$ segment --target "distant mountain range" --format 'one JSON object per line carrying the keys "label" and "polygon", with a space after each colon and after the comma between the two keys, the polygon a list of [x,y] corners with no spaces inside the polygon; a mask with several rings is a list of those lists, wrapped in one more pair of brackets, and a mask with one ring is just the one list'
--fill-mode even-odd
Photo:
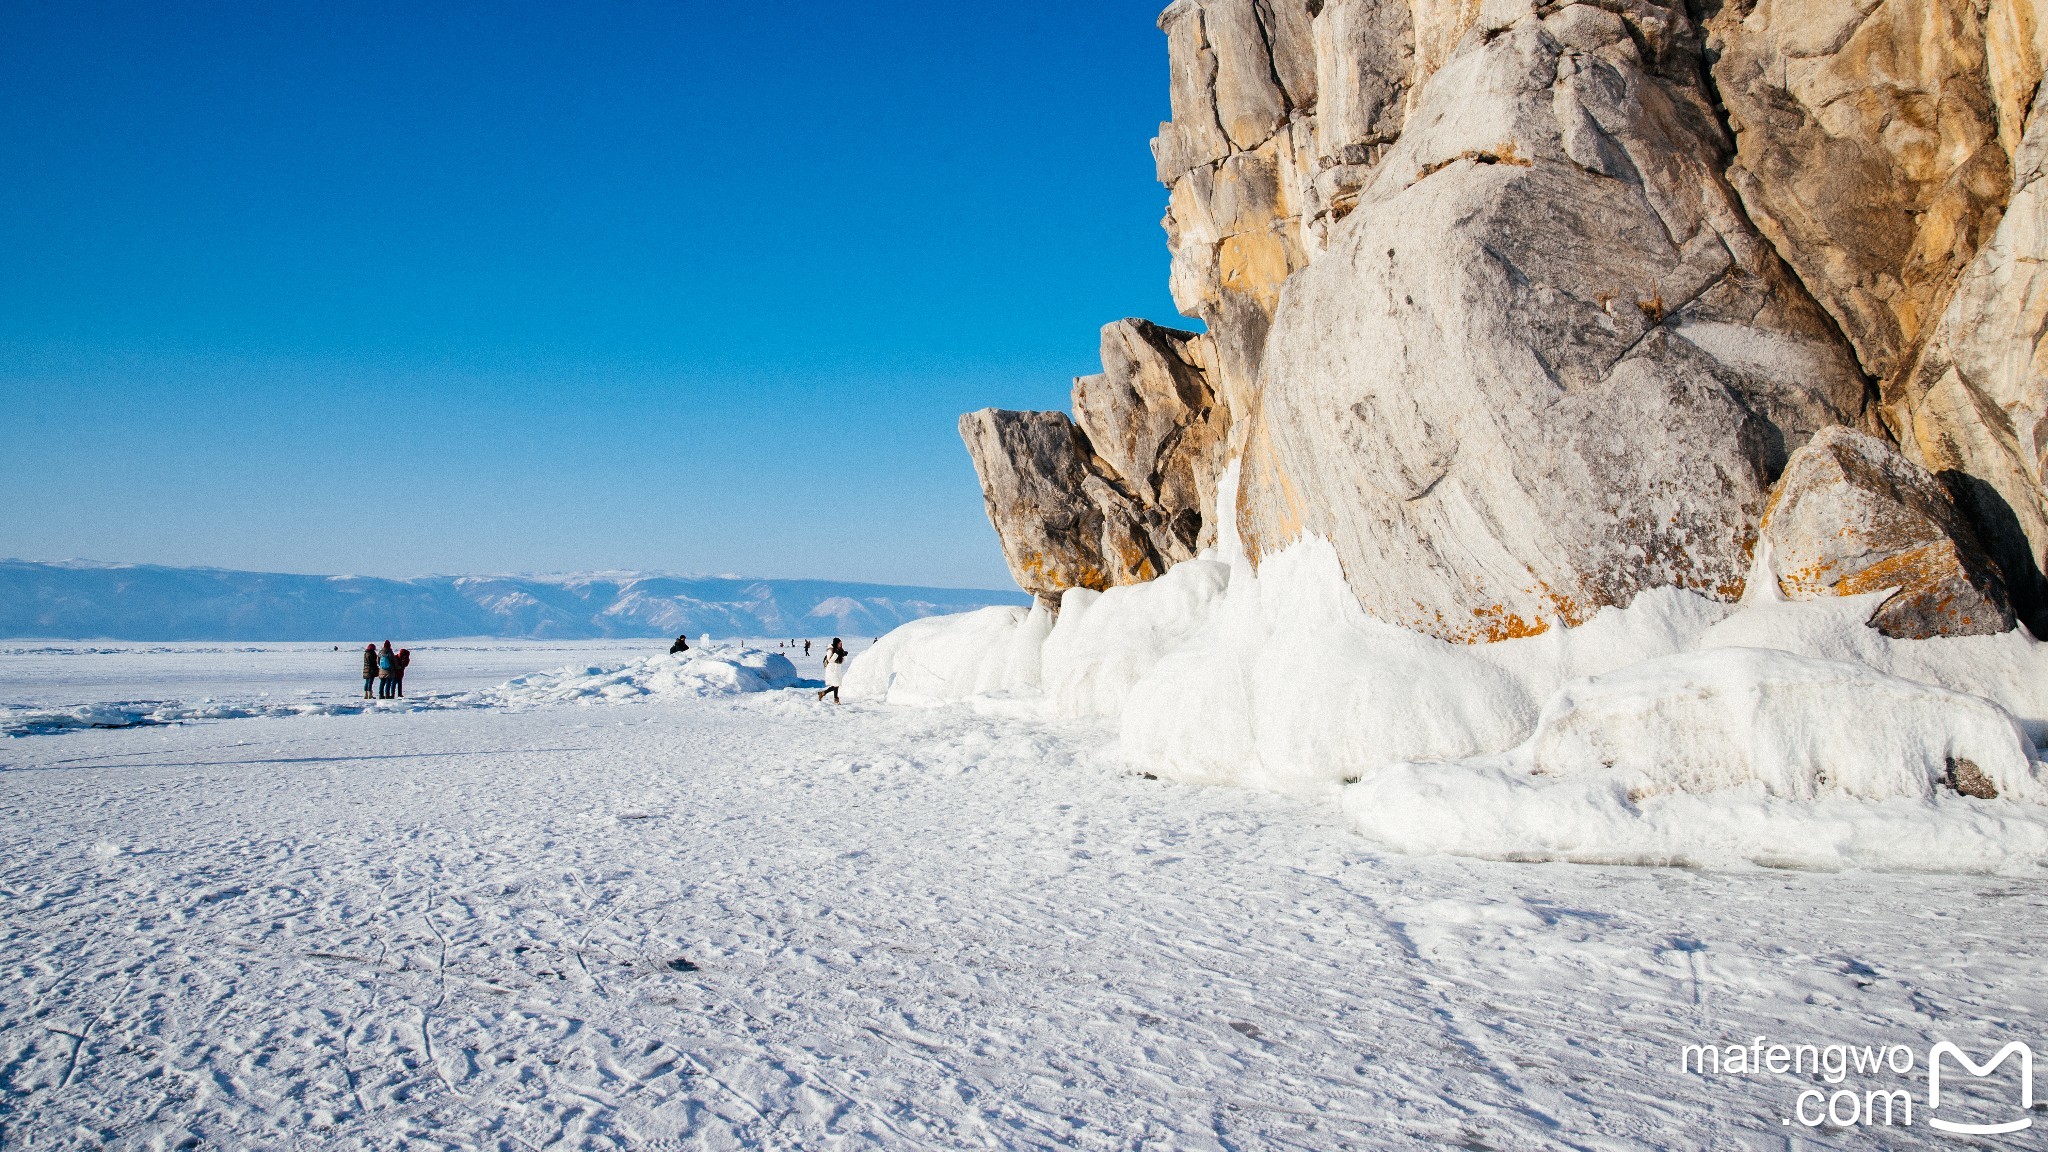
{"label": "distant mountain range", "polygon": [[0,637],[135,640],[358,641],[383,638],[428,639],[467,636],[549,639],[668,636],[683,632],[728,636],[877,636],[909,620],[1000,604],[1027,604],[1022,592],[879,585],[826,581],[608,573],[551,576],[441,576],[406,579],[303,575],[85,562],[44,563],[0,559]]}

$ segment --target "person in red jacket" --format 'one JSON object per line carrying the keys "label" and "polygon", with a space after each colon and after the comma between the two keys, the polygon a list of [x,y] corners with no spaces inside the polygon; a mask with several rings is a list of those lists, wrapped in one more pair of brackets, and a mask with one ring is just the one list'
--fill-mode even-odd
{"label": "person in red jacket", "polygon": [[409,649],[401,649],[394,655],[393,666],[393,687],[394,695],[399,698],[404,698],[403,683],[406,671],[410,662],[410,654]]}

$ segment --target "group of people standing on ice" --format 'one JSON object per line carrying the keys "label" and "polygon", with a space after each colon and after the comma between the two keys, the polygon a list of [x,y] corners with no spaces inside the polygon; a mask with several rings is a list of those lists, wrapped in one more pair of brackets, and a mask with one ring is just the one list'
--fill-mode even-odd
{"label": "group of people standing on ice", "polygon": [[406,669],[410,662],[410,653],[408,649],[393,650],[391,642],[386,639],[381,648],[374,644],[366,645],[363,654],[364,698],[372,698],[374,689],[375,699],[404,698],[403,681]]}

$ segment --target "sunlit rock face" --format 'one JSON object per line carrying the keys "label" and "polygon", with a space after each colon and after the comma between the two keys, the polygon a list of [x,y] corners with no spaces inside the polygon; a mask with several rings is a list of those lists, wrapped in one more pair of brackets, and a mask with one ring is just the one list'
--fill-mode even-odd
{"label": "sunlit rock face", "polygon": [[1128,320],[1104,329],[1102,373],[1077,380],[1071,433],[1003,436],[985,421],[968,435],[1012,569],[1033,592],[1145,581],[1218,538],[1212,499],[1226,464],[1242,462],[1234,525],[1254,563],[1306,533],[1330,539],[1359,603],[1375,616],[1451,640],[1484,641],[1573,624],[1650,588],[1679,587],[1726,599],[1741,594],[1769,496],[1792,456],[1820,430],[1842,425],[1886,440],[1936,478],[1986,568],[1963,580],[1984,600],[1958,615],[1933,612],[1885,628],[1973,632],[2008,620],[1995,587],[2039,630],[2048,627],[2048,501],[2042,498],[2048,386],[2038,345],[2048,317],[2048,209],[2037,186],[2048,147],[2034,104],[2048,32],[2030,0],[1759,0],[1688,6],[1647,0],[1177,0],[1160,15],[1171,67],[1171,117],[1154,140],[1177,305],[1207,329],[1199,337]]}

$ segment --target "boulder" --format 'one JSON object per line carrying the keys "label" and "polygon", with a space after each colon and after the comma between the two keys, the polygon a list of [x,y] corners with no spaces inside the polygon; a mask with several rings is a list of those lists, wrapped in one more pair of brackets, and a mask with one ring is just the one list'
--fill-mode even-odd
{"label": "boulder", "polygon": [[1842,427],[1824,429],[1793,455],[1766,509],[1760,532],[1780,593],[1793,601],[1898,589],[1873,612],[1869,625],[1894,638],[1996,634],[2013,628],[2014,617],[1998,575],[1944,485],[1886,441]]}
{"label": "boulder", "polygon": [[1701,75],[1700,44],[1682,9],[1638,2],[1617,13],[1586,3],[1545,9],[1499,0],[1423,87],[1354,211],[1334,227],[1329,250],[1286,282],[1265,347],[1245,439],[1238,528],[1255,560],[1310,532],[1332,541],[1359,602],[1377,618],[1456,641],[1494,640],[1579,622],[1646,589],[1673,585],[1727,600],[1739,594],[1763,501],[1789,454],[1823,426],[1866,421],[1864,379],[1834,328],[1750,226],[1721,172],[1729,154]]}

